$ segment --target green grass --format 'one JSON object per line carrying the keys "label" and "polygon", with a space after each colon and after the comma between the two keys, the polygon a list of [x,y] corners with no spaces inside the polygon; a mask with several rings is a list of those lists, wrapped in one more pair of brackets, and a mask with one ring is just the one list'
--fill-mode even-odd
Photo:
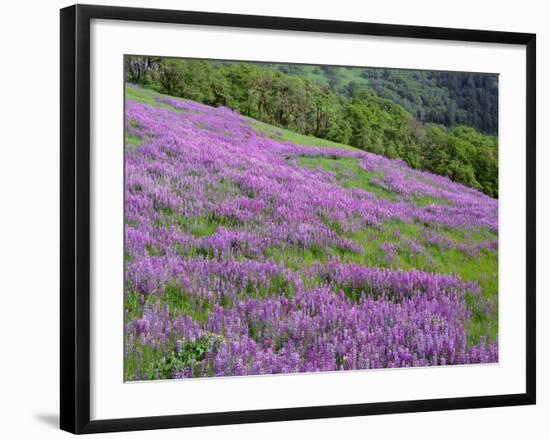
{"label": "green grass", "polygon": [[[406,238],[413,240],[420,236],[423,226],[415,223],[405,223],[397,221],[391,221],[380,227],[366,227],[362,230],[351,233],[340,233],[341,236],[355,242],[363,249],[363,254],[338,248],[332,248],[325,250],[312,248],[305,249],[296,247],[283,249],[279,248],[269,249],[264,256],[273,259],[277,262],[281,262],[295,270],[300,270],[315,263],[324,263],[331,257],[337,256],[345,260],[346,262],[368,266],[383,266],[396,269],[410,270],[420,268],[421,264],[419,261],[411,262],[404,253],[393,262],[383,262],[384,253],[380,248],[384,243],[397,244],[401,239]],[[395,235],[396,228],[399,230],[399,236]],[[333,230],[340,228],[332,226]]]}
{"label": "green grass", "polygon": [[[345,188],[359,188],[372,193],[378,198],[395,201],[398,195],[372,182],[372,178],[381,179],[385,176],[380,172],[371,172],[367,171],[360,166],[358,160],[354,158],[330,157],[313,157],[303,156],[298,158],[299,165],[311,169],[316,169],[333,173],[338,184]],[[447,204],[446,200],[425,196],[420,197],[413,197],[409,200],[419,207],[424,207],[435,204]]]}
{"label": "green grass", "polygon": [[252,128],[257,132],[265,135],[274,140],[282,142],[287,142],[302,146],[308,146],[324,148],[329,148],[354,151],[361,151],[360,149],[347,145],[311,136],[300,134],[272,125],[247,117],[247,118],[251,123]]}
{"label": "green grass", "polygon": [[197,300],[190,296],[188,292],[184,290],[181,286],[173,285],[167,285],[163,294],[158,297],[161,308],[167,307],[172,317],[176,317],[182,313],[191,317],[194,321],[206,322],[213,306],[202,300]]}
{"label": "green grass", "polygon": [[126,134],[125,135],[125,144],[130,146],[135,147],[139,146],[142,144],[143,140],[141,137],[137,136],[130,136]]}
{"label": "green grass", "polygon": [[418,197],[414,197],[410,200],[417,206],[420,207],[424,207],[435,204],[452,204],[447,201],[442,199],[426,196],[419,196],[421,197],[416,196]]}
{"label": "green grass", "polygon": [[395,194],[371,182],[372,178],[383,178],[383,173],[377,173],[369,172],[360,167],[358,160],[354,158],[324,157],[307,157],[303,156],[298,158],[300,166],[306,167],[310,169],[318,169],[327,172],[333,173],[339,185],[345,188],[359,188],[373,193],[379,198],[390,200],[395,200]]}
{"label": "green grass", "polygon": [[127,84],[125,87],[125,99],[155,107],[165,108],[178,113],[182,113],[186,112],[185,110],[177,109],[166,103],[157,101],[157,99],[167,99],[184,102],[188,102],[188,100],[181,98],[163,94],[153,90],[135,86],[131,86]]}
{"label": "green grass", "polygon": [[211,236],[215,234],[217,230],[219,222],[215,221],[210,217],[190,217],[178,216],[176,219],[177,224],[187,233],[191,234],[194,237],[206,237]]}

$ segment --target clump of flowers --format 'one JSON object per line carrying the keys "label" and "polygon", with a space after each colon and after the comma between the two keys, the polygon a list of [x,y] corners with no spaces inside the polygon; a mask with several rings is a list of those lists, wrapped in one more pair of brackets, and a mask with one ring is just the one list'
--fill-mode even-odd
{"label": "clump of flowers", "polygon": [[382,250],[383,254],[383,261],[388,264],[392,262],[397,258],[397,254],[399,246],[396,244],[386,242],[381,245],[380,249]]}

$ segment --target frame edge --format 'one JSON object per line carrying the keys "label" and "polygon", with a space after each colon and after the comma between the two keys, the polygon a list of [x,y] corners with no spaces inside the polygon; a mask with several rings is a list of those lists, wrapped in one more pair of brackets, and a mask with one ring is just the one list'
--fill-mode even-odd
{"label": "frame edge", "polygon": [[526,393],[532,404],[536,404],[536,278],[536,146],[536,37],[534,33],[526,44],[526,164],[527,168],[526,197],[526,268],[527,271],[526,290]]}
{"label": "frame edge", "polygon": [[90,15],[79,4],[60,9],[60,197],[60,321],[60,429],[76,434],[83,433],[90,420],[90,255],[90,157],[89,153],[90,125],[89,89]]}
{"label": "frame edge", "polygon": [[75,433],[77,423],[76,408],[76,394],[77,388],[75,380],[76,372],[75,356],[76,352],[76,339],[75,335],[76,321],[75,261],[74,257],[75,241],[75,223],[74,219],[75,207],[75,133],[75,113],[76,107],[75,90],[76,78],[75,74],[76,64],[76,6],[71,6],[60,10],[60,429]]}

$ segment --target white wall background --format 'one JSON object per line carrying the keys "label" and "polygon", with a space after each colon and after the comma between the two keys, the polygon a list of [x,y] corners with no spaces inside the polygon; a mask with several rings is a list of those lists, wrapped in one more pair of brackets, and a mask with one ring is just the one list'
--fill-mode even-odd
{"label": "white wall background", "polygon": [[[59,18],[58,9],[71,3],[57,0],[46,2],[30,0],[3,4],[0,22],[0,212],[0,435],[4,437],[60,437],[67,434],[58,431],[58,376],[59,194],[59,120],[58,116],[59,90]],[[129,1],[119,0],[104,0],[97,3],[104,4],[362,21],[389,23],[490,29],[537,33],[538,39],[538,273],[538,340],[539,362],[537,406],[293,422],[130,433],[106,436],[117,437],[169,438],[185,436],[191,438],[271,438],[308,436],[319,438],[332,438],[340,436],[430,438],[492,437],[496,438],[547,437],[550,426],[550,380],[545,378],[544,368],[548,366],[550,326],[544,318],[550,309],[544,293],[550,286],[550,256],[544,250],[550,243],[550,234],[544,224],[550,222],[550,208],[547,195],[550,188],[550,173],[544,173],[550,164],[550,153],[542,147],[548,140],[547,118],[550,89],[547,84],[550,40],[549,15],[544,1],[528,0],[518,2],[463,0],[453,2],[390,0],[371,2],[344,0],[333,2],[282,0],[263,2],[248,0]]]}

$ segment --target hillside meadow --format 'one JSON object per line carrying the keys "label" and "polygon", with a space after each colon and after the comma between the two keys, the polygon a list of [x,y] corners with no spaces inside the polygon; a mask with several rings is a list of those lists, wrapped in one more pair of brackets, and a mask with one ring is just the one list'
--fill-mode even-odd
{"label": "hillside meadow", "polygon": [[406,162],[265,123],[222,106],[215,107],[127,84],[125,107],[125,380],[142,380],[431,366],[498,362],[498,201],[476,189],[429,172],[411,168]]}
{"label": "hillside meadow", "polygon": [[234,109],[244,116],[300,134],[354,147],[390,158],[403,160],[412,168],[447,176],[452,180],[481,191],[494,198],[498,198],[498,76],[493,74],[330,66],[312,66],[296,64],[270,64],[250,62],[127,56],[125,60],[127,81],[163,93],[215,107],[222,106]]}

